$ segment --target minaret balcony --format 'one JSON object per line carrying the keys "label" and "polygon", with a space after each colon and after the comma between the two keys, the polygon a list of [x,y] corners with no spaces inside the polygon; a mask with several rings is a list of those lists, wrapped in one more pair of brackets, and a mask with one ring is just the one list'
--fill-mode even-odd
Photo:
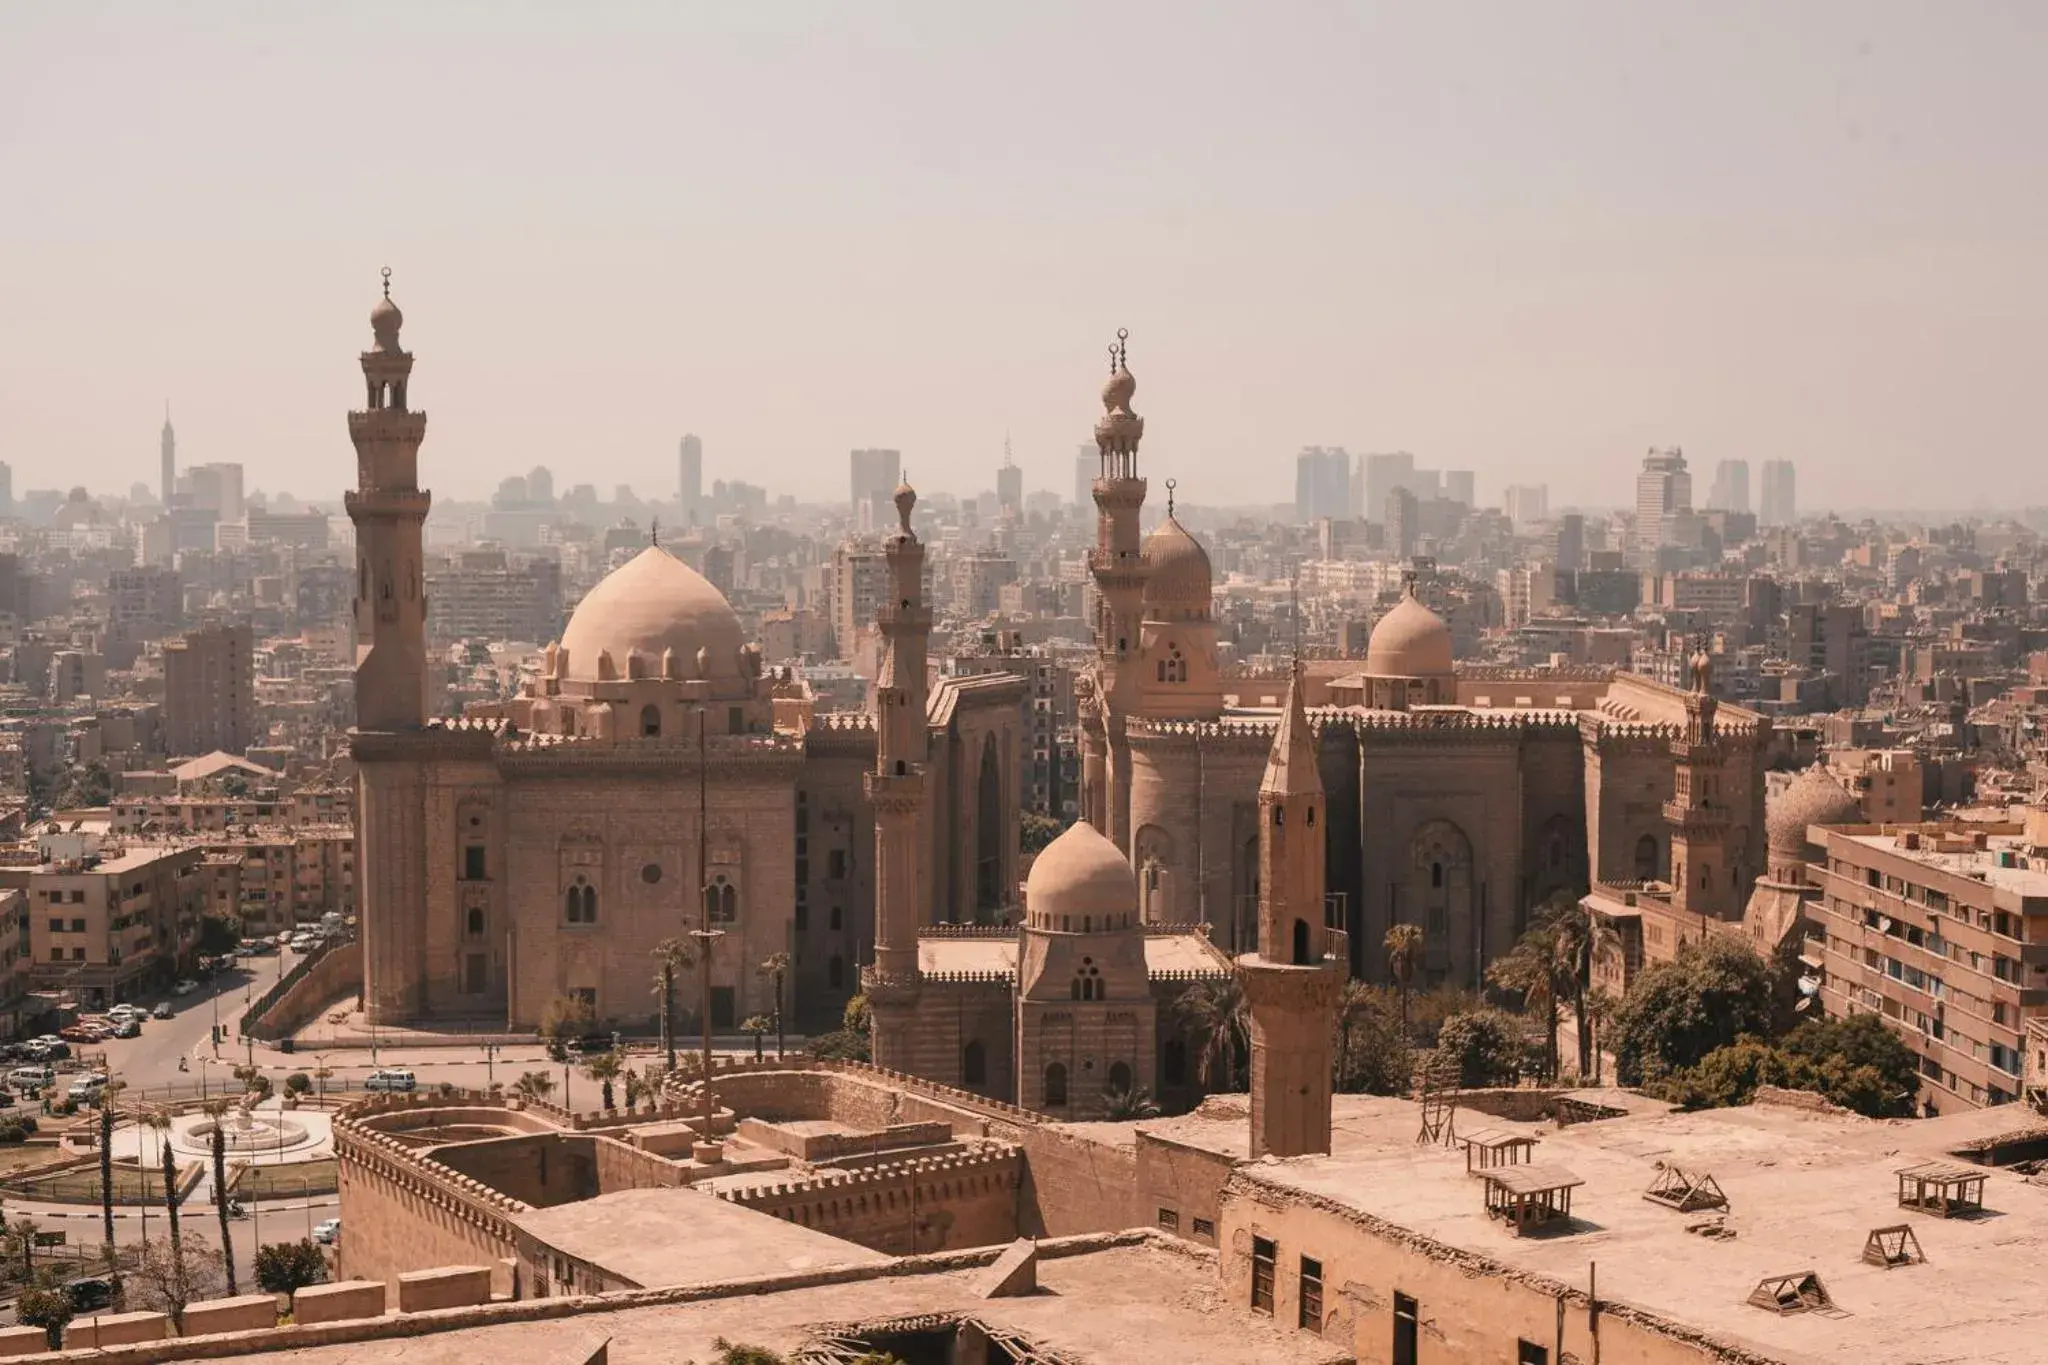
{"label": "minaret balcony", "polygon": [[1662,813],[1667,823],[1690,830],[1715,830],[1724,829],[1729,825],[1731,816],[1728,808],[1713,806],[1694,806],[1678,800],[1663,802]]}
{"label": "minaret balcony", "polygon": [[352,440],[405,440],[417,443],[423,441],[428,416],[423,410],[386,408],[348,412],[348,424]]}
{"label": "minaret balcony", "polygon": [[344,490],[344,506],[352,520],[367,517],[426,517],[431,506],[431,494],[429,490],[368,488]]}

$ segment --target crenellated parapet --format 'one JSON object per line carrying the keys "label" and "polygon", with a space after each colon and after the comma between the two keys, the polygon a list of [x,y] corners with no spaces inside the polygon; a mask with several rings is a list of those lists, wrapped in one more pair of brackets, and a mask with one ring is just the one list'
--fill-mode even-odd
{"label": "crenellated parapet", "polygon": [[1591,682],[1600,683],[1612,681],[1618,670],[1602,665],[1577,664],[1526,666],[1469,663],[1458,663],[1454,671],[1458,682],[1523,682],[1539,684]]}
{"label": "crenellated parapet", "polygon": [[[394,1110],[429,1111],[448,1102],[437,1097],[429,1104],[410,1097],[388,1097],[356,1106],[336,1117],[332,1126],[334,1150],[338,1163],[351,1180],[367,1180],[409,1203],[439,1210],[448,1218],[469,1225],[510,1249],[514,1242],[513,1218],[533,1207],[435,1160],[396,1135],[376,1128],[370,1120]],[[465,1110],[506,1107],[490,1097],[470,1094],[456,1097],[453,1105]]]}
{"label": "crenellated parapet", "polygon": [[854,1169],[820,1169],[808,1178],[715,1191],[719,1199],[775,1213],[779,1208],[824,1198],[841,1200],[882,1192],[907,1190],[912,1185],[934,1186],[930,1193],[940,1198],[949,1197],[957,1185],[964,1194],[974,1181],[1002,1182],[1000,1188],[1012,1188],[1021,1173],[1023,1150],[1012,1143],[989,1142],[972,1151],[887,1161]]}

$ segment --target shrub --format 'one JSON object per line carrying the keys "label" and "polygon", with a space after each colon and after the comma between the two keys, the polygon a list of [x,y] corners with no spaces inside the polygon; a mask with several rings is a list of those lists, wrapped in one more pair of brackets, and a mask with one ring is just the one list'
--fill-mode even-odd
{"label": "shrub", "polygon": [[53,1350],[60,1346],[62,1329],[75,1315],[68,1298],[62,1291],[44,1288],[29,1288],[22,1293],[17,1304],[17,1318],[23,1325],[43,1328],[48,1336],[49,1344]]}
{"label": "shrub", "polygon": [[1439,1032],[1436,1056],[1443,1075],[1456,1075],[1460,1087],[1473,1088],[1510,1084],[1518,1079],[1525,1045],[1521,1025],[1515,1017],[1497,1009],[1483,1008],[1449,1016]]}
{"label": "shrub", "polygon": [[317,1245],[306,1238],[298,1241],[266,1244],[257,1249],[255,1271],[258,1286],[266,1293],[289,1294],[302,1287],[324,1281],[327,1274],[325,1259]]}
{"label": "shrub", "polygon": [[305,1072],[294,1072],[287,1077],[284,1083],[284,1087],[287,1093],[294,1096],[302,1096],[313,1088],[311,1079]]}
{"label": "shrub", "polygon": [[1616,1058],[1617,1078],[1625,1085],[1637,1085],[1698,1064],[1712,1051],[1732,1045],[1742,1036],[1768,1037],[1772,1031],[1776,980],[1774,968],[1742,941],[1714,938],[1680,948],[1673,959],[1648,966],[1619,1005],[1606,1036]]}

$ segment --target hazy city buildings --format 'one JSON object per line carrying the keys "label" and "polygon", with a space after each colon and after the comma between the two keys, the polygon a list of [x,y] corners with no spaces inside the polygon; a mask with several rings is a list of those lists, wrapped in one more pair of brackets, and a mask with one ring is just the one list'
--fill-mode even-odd
{"label": "hazy city buildings", "polygon": [[1748,461],[1738,459],[1717,461],[1713,483],[1706,506],[1710,509],[1747,514],[1751,509],[1750,496],[1750,474]]}
{"label": "hazy city buildings", "polygon": [[173,506],[177,489],[176,439],[167,402],[164,422],[160,434],[160,500],[164,508],[168,509]]}
{"label": "hazy city buildings", "polygon": [[895,488],[903,480],[900,451],[885,449],[857,449],[851,452],[851,500],[857,528],[864,532],[875,532],[886,526],[889,520],[889,503]]}
{"label": "hazy city buildings", "polygon": [[1768,527],[1788,526],[1798,523],[1795,465],[1790,460],[1769,460],[1762,465],[1759,510],[1759,524]]}
{"label": "hazy city buildings", "polygon": [[163,653],[166,745],[173,754],[193,756],[214,752],[242,753],[255,737],[255,693],[253,669],[253,630],[246,624],[205,626],[165,645]]}
{"label": "hazy city buildings", "polygon": [[1658,550],[1666,544],[1675,515],[1691,512],[1691,481],[1682,452],[1674,447],[1669,449],[1652,449],[1645,458],[1636,482],[1635,515],[1634,527],[1638,560],[1646,567],[1655,568]]}
{"label": "hazy city buildings", "polygon": [[686,519],[692,522],[702,522],[703,482],[703,456],[701,439],[696,434],[685,434],[679,442],[679,497]]}
{"label": "hazy city buildings", "polygon": [[1351,487],[1352,459],[1342,448],[1311,447],[1304,448],[1296,457],[1295,518],[1298,522],[1311,522],[1321,518],[1340,518],[1349,515],[1352,504]]}

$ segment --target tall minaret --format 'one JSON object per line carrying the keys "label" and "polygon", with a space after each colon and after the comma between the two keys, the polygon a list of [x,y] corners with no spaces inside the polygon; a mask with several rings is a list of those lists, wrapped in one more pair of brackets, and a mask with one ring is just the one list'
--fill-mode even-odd
{"label": "tall minaret", "polygon": [[1101,713],[1107,751],[1104,757],[1102,810],[1108,821],[1102,830],[1128,855],[1131,848],[1130,809],[1130,755],[1124,723],[1135,707],[1143,593],[1148,570],[1142,551],[1139,518],[1148,485],[1138,474],[1137,459],[1145,422],[1130,407],[1136,384],[1126,365],[1126,330],[1119,329],[1117,342],[1110,347],[1110,377],[1101,391],[1105,414],[1094,428],[1101,467],[1092,491],[1098,510],[1098,541],[1088,560],[1100,596],[1097,629]]}
{"label": "tall minaret", "polygon": [[1304,708],[1298,660],[1258,798],[1260,833],[1259,951],[1238,958],[1238,972],[1251,1013],[1251,1155],[1292,1156],[1331,1150],[1332,1028],[1349,954],[1334,945],[1325,920],[1325,802],[1314,739]]}
{"label": "tall minaret", "polygon": [[176,440],[170,417],[169,404],[166,399],[164,423],[160,435],[160,495],[163,506],[168,509],[172,506],[176,479]]}
{"label": "tall minaret", "polygon": [[360,356],[367,389],[366,410],[350,412],[347,422],[358,457],[358,487],[345,495],[345,505],[356,530],[358,581],[354,603],[357,658],[356,689],[357,728],[366,731],[405,731],[420,728],[426,717],[426,602],[423,585],[423,526],[431,496],[418,485],[417,462],[427,417],[407,407],[407,386],[414,358],[398,345],[402,314],[389,296],[389,267],[384,269],[384,294],[369,315],[375,343]]}
{"label": "tall minaret", "polygon": [[891,595],[876,618],[885,651],[875,692],[876,766],[865,782],[874,814],[876,935],[874,963],[863,971],[863,985],[872,1013],[873,1060],[878,1066],[907,1071],[915,1069],[910,1050],[915,1031],[918,989],[919,821],[924,799],[927,755],[926,662],[932,612],[922,602],[924,548],[910,527],[917,494],[903,482],[893,496],[901,527],[884,543]]}
{"label": "tall minaret", "polygon": [[1671,744],[1675,760],[1673,797],[1662,809],[1670,830],[1673,909],[1697,915],[1731,918],[1742,909],[1746,888],[1737,887],[1737,872],[1731,867],[1729,844],[1731,808],[1723,788],[1724,751],[1715,734],[1717,702],[1711,691],[1711,655],[1702,641],[1689,662],[1691,689],[1685,694],[1686,724],[1683,736]]}

